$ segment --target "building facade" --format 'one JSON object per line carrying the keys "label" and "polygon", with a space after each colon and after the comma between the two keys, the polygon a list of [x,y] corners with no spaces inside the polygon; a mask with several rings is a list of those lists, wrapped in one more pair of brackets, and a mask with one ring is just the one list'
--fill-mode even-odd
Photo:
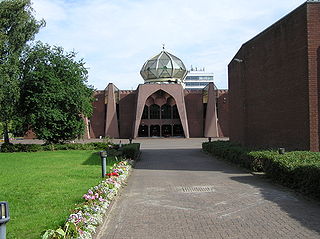
{"label": "building facade", "polygon": [[119,90],[115,85],[111,83],[103,90],[96,91],[94,95],[95,99],[93,116],[87,120],[87,138],[96,138],[108,136],[115,138],[158,137],[226,137],[228,134],[228,92],[225,90],[218,90],[212,82],[200,90],[188,90],[184,88],[184,82],[187,72],[183,62],[177,57],[164,50],[158,54],[145,62],[140,72],[141,75],[144,80],[144,84],[139,84],[136,90]]}
{"label": "building facade", "polygon": [[184,81],[185,87],[185,89],[190,90],[200,90],[207,86],[209,83],[214,82],[214,74],[212,73],[206,72],[204,68],[200,68],[200,69],[192,67],[190,71],[188,71],[187,75]]}
{"label": "building facade", "polygon": [[247,146],[264,147],[284,147],[291,149],[319,151],[319,118],[320,106],[319,102],[320,80],[320,1],[308,1],[299,7],[243,45],[228,65],[229,78],[230,140]]}

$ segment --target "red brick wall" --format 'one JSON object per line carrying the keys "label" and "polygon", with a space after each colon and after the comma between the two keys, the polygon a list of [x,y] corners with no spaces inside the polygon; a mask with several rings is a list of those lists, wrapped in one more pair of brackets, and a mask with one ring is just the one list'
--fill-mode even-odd
{"label": "red brick wall", "polygon": [[133,128],[135,114],[136,104],[136,96],[135,91],[121,91],[120,95],[119,110],[119,118],[120,138],[131,138],[133,134]]}
{"label": "red brick wall", "polygon": [[202,92],[200,89],[199,91],[193,90],[187,91],[189,90],[185,90],[185,103],[187,114],[188,124],[190,137],[203,137],[203,125],[204,121],[203,116],[203,107]]}
{"label": "red brick wall", "polygon": [[229,65],[229,86],[230,108],[230,140],[234,142],[239,142],[245,145],[251,146],[276,147],[285,147],[289,149],[309,149],[309,98],[308,75],[307,38],[307,3],[303,5],[243,45],[235,57],[242,60],[243,62],[231,61]]}
{"label": "red brick wall", "polygon": [[319,151],[319,105],[319,95],[320,77],[319,66],[320,48],[319,50],[320,42],[320,4],[315,3],[311,4],[311,3],[307,5],[308,23],[307,21],[308,31],[308,46],[309,82],[309,103],[310,131],[310,149],[313,151]]}
{"label": "red brick wall", "polygon": [[[245,108],[244,103],[244,80],[242,76],[242,69],[241,66],[243,65],[236,62],[231,62],[229,65],[228,70],[229,98],[229,110],[230,108],[229,115],[229,135],[230,141],[244,144],[244,128],[245,130],[244,112]],[[237,54],[238,58],[242,59],[241,52]]]}
{"label": "red brick wall", "polygon": [[105,126],[105,105],[104,92],[103,90],[101,91],[96,91],[94,95],[95,100],[96,99],[93,103],[93,114],[91,118],[90,119],[90,126],[91,124],[90,131],[90,137],[93,138],[99,138],[99,136],[104,136],[105,134],[105,130],[104,132]]}

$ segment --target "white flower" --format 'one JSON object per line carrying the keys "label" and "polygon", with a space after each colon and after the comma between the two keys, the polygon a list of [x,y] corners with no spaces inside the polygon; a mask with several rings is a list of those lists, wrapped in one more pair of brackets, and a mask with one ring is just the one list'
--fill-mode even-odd
{"label": "white flower", "polygon": [[129,175],[129,171],[131,168],[130,162],[124,161],[115,164],[113,170],[118,172],[121,174],[117,177],[114,177],[104,180],[99,184],[89,189],[87,195],[95,198],[85,202],[83,205],[76,209],[76,213],[70,215],[67,221],[76,224],[81,235],[76,239],[92,239],[92,234],[95,233],[96,227],[103,222],[103,216],[110,204],[110,201],[116,196],[119,189],[124,183]]}

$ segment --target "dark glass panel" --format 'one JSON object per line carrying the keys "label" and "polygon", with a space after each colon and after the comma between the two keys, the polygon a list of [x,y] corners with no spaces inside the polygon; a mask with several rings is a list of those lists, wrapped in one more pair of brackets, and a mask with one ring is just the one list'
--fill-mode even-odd
{"label": "dark glass panel", "polygon": [[145,104],[142,116],[142,119],[148,119],[148,108],[150,108],[146,105]]}
{"label": "dark glass panel", "polygon": [[160,119],[160,106],[159,106],[155,104],[154,104],[150,106],[150,119]]}
{"label": "dark glass panel", "polygon": [[164,119],[171,119],[172,114],[171,111],[171,106],[167,104],[165,104],[161,106],[161,118]]}

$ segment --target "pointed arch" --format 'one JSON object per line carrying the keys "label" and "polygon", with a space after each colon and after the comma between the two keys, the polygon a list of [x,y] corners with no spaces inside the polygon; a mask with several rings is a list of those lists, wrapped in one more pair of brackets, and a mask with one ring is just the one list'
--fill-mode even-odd
{"label": "pointed arch", "polygon": [[136,103],[136,110],[134,123],[133,130],[133,136],[135,139],[138,135],[138,131],[144,107],[148,98],[149,97],[158,91],[161,90],[168,94],[169,96],[173,98],[176,103],[181,122],[185,137],[189,139],[189,130],[188,126],[186,110],[184,98],[184,93],[182,85],[178,84],[146,84],[142,85],[139,85],[138,90]]}

